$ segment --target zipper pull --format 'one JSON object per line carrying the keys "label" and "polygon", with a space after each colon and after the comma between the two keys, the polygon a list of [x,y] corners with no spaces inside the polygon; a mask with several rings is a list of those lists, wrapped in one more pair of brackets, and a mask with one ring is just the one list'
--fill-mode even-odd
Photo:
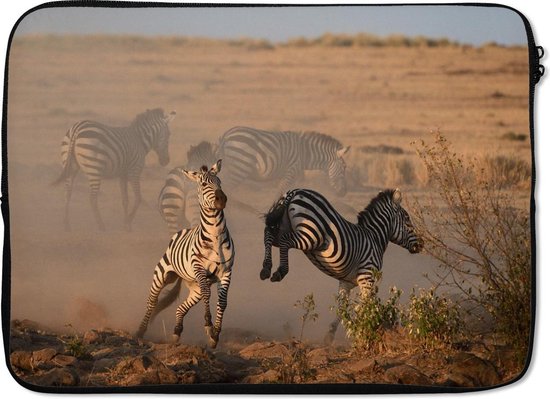
{"label": "zipper pull", "polygon": [[544,65],[543,65],[539,63],[541,58],[543,58],[544,54],[544,50],[542,46],[536,46],[536,52],[537,50],[535,65],[534,76],[535,84],[537,84],[540,80],[540,78],[544,75],[545,69]]}

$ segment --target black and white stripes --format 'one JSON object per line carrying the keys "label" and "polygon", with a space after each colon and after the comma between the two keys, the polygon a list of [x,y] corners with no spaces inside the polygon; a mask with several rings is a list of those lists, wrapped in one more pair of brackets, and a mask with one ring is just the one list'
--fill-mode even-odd
{"label": "black and white stripes", "polygon": [[346,189],[344,154],[348,151],[350,147],[345,147],[337,140],[330,136],[314,132],[270,132],[248,127],[234,127],[225,133],[220,139],[219,150],[220,157],[224,159],[226,166],[224,177],[225,184],[232,189],[243,181],[278,181],[280,193],[288,190],[299,177],[303,176],[305,170],[320,170],[327,173],[329,184],[338,195],[345,195]]}
{"label": "black and white stripes", "polygon": [[[383,257],[389,241],[401,246],[413,253],[420,252],[424,243],[416,234],[408,214],[401,204],[401,193],[398,189],[382,191],[359,215],[357,224],[352,223],[343,218],[321,194],[311,190],[295,189],[282,196],[266,215],[266,224],[264,233],[265,256],[260,276],[262,280],[271,277],[271,281],[281,281],[288,272],[288,252],[290,248],[300,249],[316,267],[329,276],[339,280],[340,290],[347,294],[354,286],[359,286],[362,292],[371,288],[374,280],[373,274],[381,269]],[[276,271],[271,275],[272,264],[271,253],[272,246],[280,247],[280,264]],[[330,333],[333,337],[338,324],[338,320],[332,324]]]}
{"label": "black and white stripes", "polygon": [[[155,268],[146,313],[139,327],[137,336],[143,336],[145,332],[161,291],[167,284],[182,279],[189,289],[188,297],[176,310],[176,324],[174,330],[174,341],[179,340],[183,327],[183,319],[189,309],[202,299],[205,307],[205,328],[211,346],[215,347],[218,341],[224,312],[227,304],[227,296],[230,283],[234,256],[233,242],[227,228],[223,210],[226,204],[227,198],[221,187],[221,183],[217,175],[221,168],[221,159],[209,169],[203,166],[199,172],[183,171],[186,176],[197,183],[200,208],[200,223],[191,229],[185,229],[178,232],[173,236],[165,253]],[[218,299],[214,324],[212,324],[210,308],[210,287],[216,281],[218,285]]]}
{"label": "black and white stripes", "polygon": [[[104,224],[98,208],[97,199],[102,179],[119,177],[125,225],[129,229],[141,200],[140,177],[145,161],[146,155],[152,150],[157,153],[160,165],[166,166],[169,161],[168,147],[170,132],[167,124],[176,116],[174,112],[167,115],[160,109],[153,109],[138,115],[128,127],[113,127],[92,121],[86,121],[78,122],[69,129],[62,141],[61,151],[63,171],[57,182],[65,181],[66,193],[65,215],[64,219],[66,230],[70,229],[69,218],[69,205],[72,193],[73,180],[80,169],[88,178],[90,189],[90,200],[94,216],[100,229],[104,231]],[[132,209],[128,212],[128,182],[131,186],[134,194],[134,201]]]}
{"label": "black and white stripes", "polygon": [[159,212],[167,224],[170,232],[174,233],[185,227],[191,227],[199,223],[200,209],[197,199],[196,192],[193,182],[186,178],[184,174],[184,169],[191,170],[199,169],[203,165],[210,165],[216,161],[216,146],[208,142],[204,141],[195,146],[192,146],[187,153],[187,165],[173,168],[168,174],[163,187],[159,195],[158,202]]}

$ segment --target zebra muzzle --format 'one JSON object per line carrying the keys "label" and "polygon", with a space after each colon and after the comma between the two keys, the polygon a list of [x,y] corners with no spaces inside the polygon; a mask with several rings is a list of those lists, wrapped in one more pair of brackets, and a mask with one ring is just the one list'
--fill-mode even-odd
{"label": "zebra muzzle", "polygon": [[419,237],[418,241],[411,246],[410,252],[414,254],[421,252],[424,246],[424,241],[420,238]]}
{"label": "zebra muzzle", "polygon": [[227,201],[227,197],[224,192],[220,189],[215,190],[215,199],[214,204],[216,209],[221,210],[223,210],[226,206]]}

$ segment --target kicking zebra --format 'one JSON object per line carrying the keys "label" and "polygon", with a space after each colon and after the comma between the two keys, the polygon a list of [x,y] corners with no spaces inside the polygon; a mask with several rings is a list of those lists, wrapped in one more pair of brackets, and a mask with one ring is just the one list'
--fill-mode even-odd
{"label": "kicking zebra", "polygon": [[232,188],[246,180],[254,180],[262,182],[279,180],[279,192],[285,192],[307,170],[324,170],[328,176],[329,183],[336,193],[341,196],[346,195],[345,164],[343,157],[350,147],[345,147],[337,140],[330,136],[314,132],[270,132],[247,127],[234,127],[228,131],[221,137],[219,147],[219,156],[224,159],[226,167],[224,180],[227,187]]}
{"label": "kicking zebra", "polygon": [[[374,281],[374,274],[382,268],[383,255],[389,242],[402,246],[412,253],[419,253],[423,247],[423,240],[417,235],[407,212],[401,205],[402,195],[400,189],[381,191],[363,211],[359,212],[357,225],[343,218],[322,195],[312,190],[294,189],[282,196],[272,207],[265,217],[264,243],[265,247],[265,256],[260,276],[262,280],[269,278],[274,282],[281,281],[288,272],[288,252],[290,248],[301,249],[311,262],[324,273],[339,280],[339,293],[347,296],[353,287],[358,286],[362,293],[371,288]],[[280,264],[277,270],[271,275],[272,264],[271,251],[272,246],[280,247]],[[338,317],[331,325],[326,340],[331,343],[339,323]]]}
{"label": "kicking zebra", "polygon": [[[61,175],[54,184],[64,181],[66,191],[64,221],[66,230],[70,230],[69,217],[69,205],[72,193],[73,182],[80,168],[88,178],[90,189],[90,200],[93,214],[101,231],[105,229],[98,207],[98,195],[102,179],[118,177],[120,181],[125,226],[129,230],[141,200],[140,177],[145,161],[145,156],[153,149],[158,155],[159,163],[163,166],[167,165],[169,161],[168,149],[170,132],[168,124],[175,116],[175,111],[166,116],[162,109],[153,109],[138,115],[128,127],[112,127],[96,122],[87,120],[76,123],[68,131],[62,140],[61,151],[63,170]],[[134,194],[134,201],[132,209],[128,212],[128,182],[131,186]]]}
{"label": "kicking zebra", "polygon": [[194,170],[198,169],[203,165],[209,165],[216,161],[216,146],[208,142],[204,141],[195,146],[192,146],[187,153],[187,165],[174,168],[169,172],[164,185],[159,195],[158,202],[159,212],[167,224],[170,232],[173,234],[184,227],[190,227],[199,223],[200,210],[195,191],[191,185],[192,183],[185,177],[183,169]]}
{"label": "kicking zebra", "polygon": [[[178,342],[183,329],[183,319],[189,309],[202,299],[205,307],[205,327],[210,346],[216,347],[221,329],[223,316],[227,303],[227,296],[230,283],[234,256],[233,242],[227,228],[223,210],[226,204],[227,198],[221,187],[221,183],[217,175],[221,168],[221,159],[209,169],[204,165],[199,172],[183,171],[186,176],[197,183],[200,208],[200,224],[190,229],[185,229],[174,234],[165,253],[155,268],[146,311],[137,333],[137,337],[143,337],[153,312],[157,304],[164,308],[176,299],[177,293],[169,300],[158,303],[158,296],[166,284],[176,282],[177,290],[183,281],[189,289],[188,297],[177,309],[173,340]],[[216,281],[218,285],[218,298],[215,322],[212,326],[210,307],[210,287]]]}

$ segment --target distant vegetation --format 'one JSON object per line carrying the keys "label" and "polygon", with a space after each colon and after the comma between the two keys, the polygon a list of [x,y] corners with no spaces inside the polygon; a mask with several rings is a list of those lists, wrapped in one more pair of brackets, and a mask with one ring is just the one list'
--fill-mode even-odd
{"label": "distant vegetation", "polygon": [[[70,44],[75,40],[92,40],[96,43],[103,41],[107,44],[122,44],[139,48],[160,45],[202,47],[227,45],[246,48],[250,50],[271,50],[281,47],[380,47],[409,47],[413,48],[428,47],[461,47],[465,48],[473,46],[448,39],[444,37],[440,38],[434,38],[422,36],[408,36],[397,34],[383,36],[367,33],[348,34],[327,33],[314,38],[299,37],[291,38],[283,42],[273,42],[267,39],[246,37],[236,38],[220,39],[201,37],[179,36],[157,36],[119,35],[98,34],[92,35],[55,35],[51,34],[45,35],[32,35],[16,36],[15,42],[28,44],[40,39],[45,39],[52,44],[59,43]],[[494,42],[481,45],[480,47],[507,47]]]}

